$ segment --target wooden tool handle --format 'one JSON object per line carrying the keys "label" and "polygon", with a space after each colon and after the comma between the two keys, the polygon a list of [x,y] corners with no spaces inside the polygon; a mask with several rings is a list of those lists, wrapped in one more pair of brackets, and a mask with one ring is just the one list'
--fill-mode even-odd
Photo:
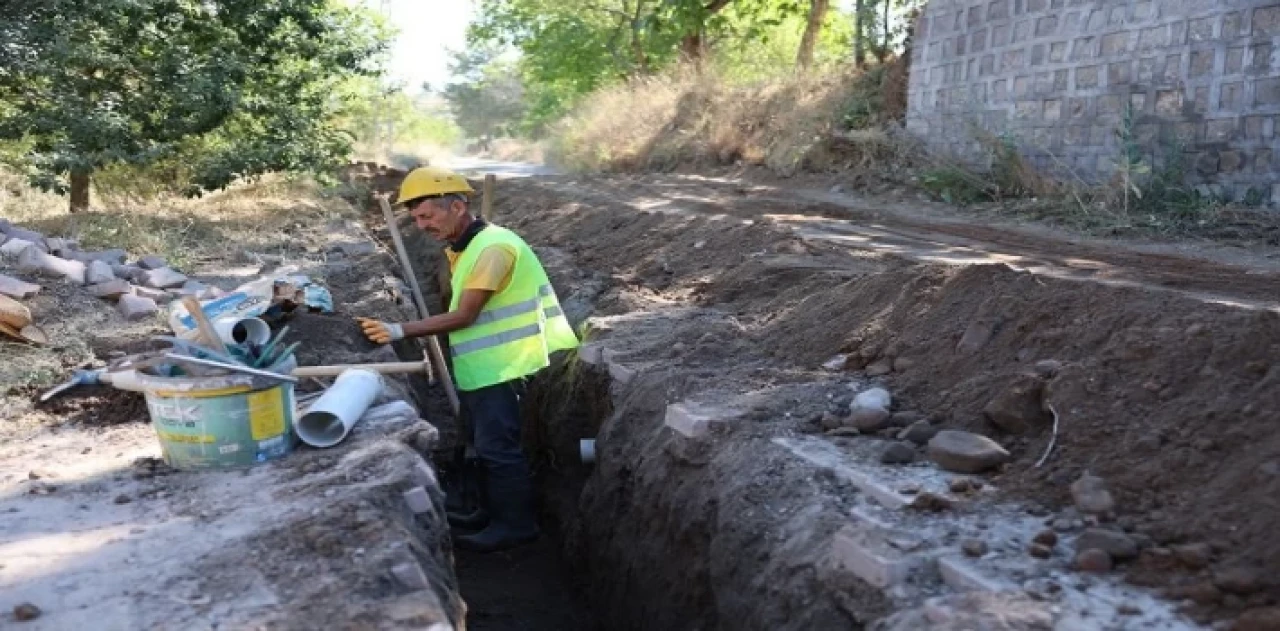
{"label": "wooden tool handle", "polygon": [[203,344],[221,352],[225,353],[225,345],[206,315],[198,300],[192,296],[183,296],[181,302],[195,322]]}
{"label": "wooden tool handle", "polygon": [[385,374],[425,373],[428,369],[428,365],[423,361],[416,362],[401,362],[370,364],[353,364],[322,366],[309,366],[295,368],[291,374],[297,377],[330,377],[337,376],[348,369],[363,369]]}

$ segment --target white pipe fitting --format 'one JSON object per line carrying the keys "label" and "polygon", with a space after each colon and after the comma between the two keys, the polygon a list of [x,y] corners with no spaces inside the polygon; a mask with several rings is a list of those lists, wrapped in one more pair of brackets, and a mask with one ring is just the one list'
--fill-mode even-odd
{"label": "white pipe fitting", "polygon": [[325,448],[334,446],[342,442],[378,396],[382,389],[381,376],[374,371],[361,369],[350,369],[343,372],[334,383],[308,410],[297,422],[295,430],[301,440],[312,447]]}
{"label": "white pipe fitting", "polygon": [[579,448],[581,461],[585,464],[591,464],[595,462],[596,458],[595,439],[581,439]]}
{"label": "white pipe fitting", "polygon": [[224,342],[236,344],[250,343],[262,345],[270,341],[271,333],[269,325],[259,318],[251,317],[249,318],[225,318],[214,322],[215,331]]}

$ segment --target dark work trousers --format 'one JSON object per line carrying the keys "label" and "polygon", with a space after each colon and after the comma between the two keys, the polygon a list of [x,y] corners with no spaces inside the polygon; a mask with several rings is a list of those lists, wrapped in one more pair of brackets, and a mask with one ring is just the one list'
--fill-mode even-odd
{"label": "dark work trousers", "polygon": [[520,400],[525,388],[525,379],[518,379],[471,391],[459,391],[459,398],[469,419],[473,445],[490,478],[526,480],[529,476],[529,466],[522,450],[521,434]]}

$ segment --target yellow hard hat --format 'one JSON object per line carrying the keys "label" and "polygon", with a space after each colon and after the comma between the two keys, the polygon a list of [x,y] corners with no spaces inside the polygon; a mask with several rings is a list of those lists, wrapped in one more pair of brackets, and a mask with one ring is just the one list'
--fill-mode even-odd
{"label": "yellow hard hat", "polygon": [[453,172],[443,168],[427,166],[414,169],[404,178],[400,188],[397,200],[397,205],[422,197],[430,197],[454,193],[472,194],[474,190],[465,178]]}

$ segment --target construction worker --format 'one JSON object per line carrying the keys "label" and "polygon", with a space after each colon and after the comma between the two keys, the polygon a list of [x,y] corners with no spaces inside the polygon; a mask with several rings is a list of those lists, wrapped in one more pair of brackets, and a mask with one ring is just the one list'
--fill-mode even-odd
{"label": "construction worker", "polygon": [[527,543],[539,536],[534,510],[534,489],[520,438],[519,399],[526,379],[548,365],[551,353],[576,347],[579,342],[563,312],[542,265],[532,249],[516,233],[471,215],[469,205],[473,189],[463,177],[442,168],[422,167],[409,172],[401,185],[397,203],[408,209],[420,229],[449,246],[444,250],[450,265],[452,294],[448,312],[414,322],[392,323],[360,318],[364,334],[372,341],[383,344],[406,338],[447,334],[459,398],[470,423],[472,441],[485,471],[483,510],[471,515],[449,513],[450,524],[461,530],[480,530],[454,537],[457,547],[479,551],[493,551]]}

